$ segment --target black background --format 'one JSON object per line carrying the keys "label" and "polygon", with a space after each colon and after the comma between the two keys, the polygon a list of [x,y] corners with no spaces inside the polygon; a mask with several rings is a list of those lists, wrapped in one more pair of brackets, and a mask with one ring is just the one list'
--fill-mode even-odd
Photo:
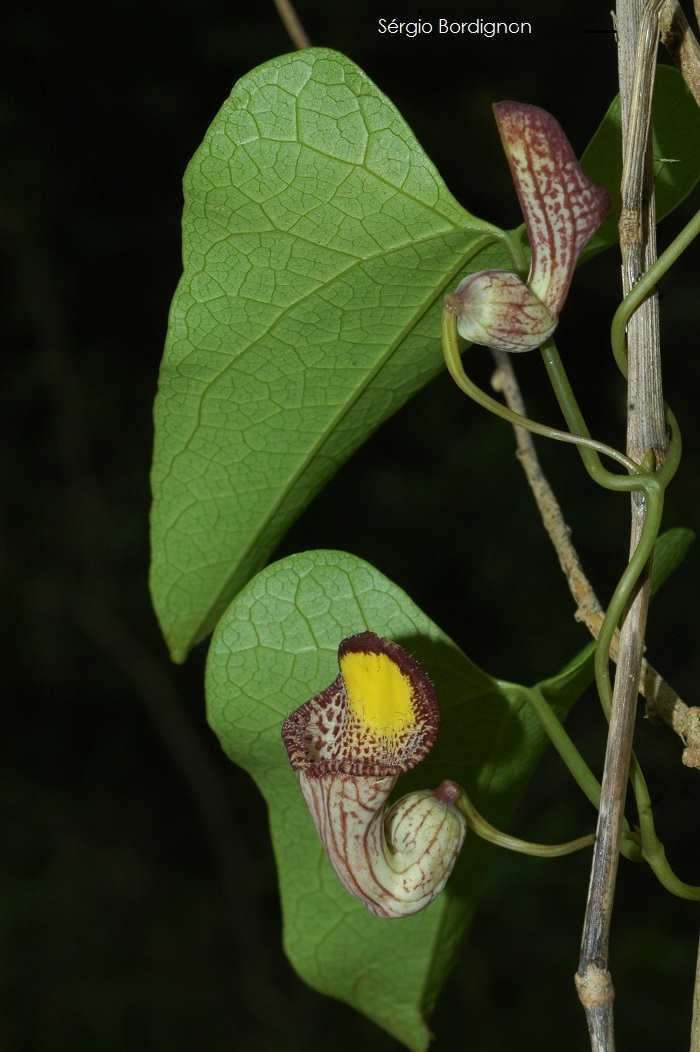
{"label": "black background", "polygon": [[[262,803],[249,779],[226,762],[204,721],[202,646],[179,668],[170,665],[150,607],[147,586],[151,412],[170,299],[178,279],[182,172],[232,85],[253,66],[292,49],[271,5],[201,0],[30,3],[7,14],[0,44],[3,162],[0,180],[3,353],[1,583],[6,610],[3,655],[2,843],[0,1047],[41,1052],[151,1050],[398,1049],[397,1043],[347,1008],[306,990],[282,956],[274,869]],[[475,409],[442,377],[384,426],[296,524],[277,554],[314,547],[339,547],[368,559],[399,584],[490,673],[527,683],[551,673],[586,641],[514,458],[508,427]],[[371,0],[340,7],[299,0],[298,10],[313,43],[345,51],[395,101],[457,198],[472,212],[506,227],[521,221],[490,111],[491,102],[514,97],[552,110],[581,154],[616,91],[616,49],[610,29],[609,4],[551,6],[542,1],[383,7]],[[548,863],[499,854],[468,945],[432,1020],[442,1049],[587,1049],[584,1021],[573,988],[588,870],[587,855]],[[646,869],[622,862],[612,952],[621,1048],[687,1048],[698,907],[670,898]],[[624,393],[609,353],[608,327],[618,297],[619,261],[613,251],[579,271],[557,338],[594,434],[618,444],[624,441]],[[686,458],[668,499],[666,525],[699,526],[697,247],[662,284],[665,391],[682,424]],[[623,565],[627,544],[627,501],[594,489],[571,449],[547,448],[541,452],[593,581],[604,600]],[[668,730],[652,730],[640,720],[640,750],[671,861],[685,880],[700,882],[696,773],[680,767],[680,746]],[[654,603],[648,652],[690,704],[697,684],[696,553]],[[591,828],[594,816],[555,758],[548,758],[523,800],[514,831],[537,840],[567,839]],[[503,38],[379,35],[377,18],[530,20],[532,36]],[[597,701],[590,695],[571,716],[571,731],[599,772],[603,733]],[[558,419],[535,354],[516,362],[533,416]],[[691,212],[686,206],[659,231],[664,246]],[[490,367],[485,353],[474,372],[486,384]]]}

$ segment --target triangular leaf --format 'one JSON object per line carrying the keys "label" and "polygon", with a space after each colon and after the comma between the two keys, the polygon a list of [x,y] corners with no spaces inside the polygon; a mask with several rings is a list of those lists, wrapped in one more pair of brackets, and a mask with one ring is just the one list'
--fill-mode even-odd
{"label": "triangular leaf", "polygon": [[208,633],[234,594],[263,564],[278,540],[312,497],[373,430],[441,369],[440,324],[441,295],[469,270],[506,265],[497,229],[474,218],[457,203],[394,106],[350,59],[326,49],[311,49],[269,61],[240,80],[214,121],[186,172],[183,224],[184,273],[174,297],[155,410],[151,590],[158,618],[175,660],[183,660],[191,646]]}
{"label": "triangular leaf", "polygon": [[655,544],[651,572],[651,595],[653,595],[660,589],[667,579],[682,563],[691,545],[695,539],[695,534],[691,529],[680,527],[675,527],[660,535]]}
{"label": "triangular leaf", "polygon": [[[344,891],[329,865],[287,759],[279,731],[287,714],[337,676],[337,647],[345,636],[368,629],[396,640],[418,658],[436,686],[443,716],[439,740],[427,760],[399,780],[396,793],[437,786],[444,777],[462,783],[484,816],[502,828],[545,745],[545,737],[527,701],[528,688],[499,682],[479,670],[401,590],[370,565],[344,552],[315,551],[289,557],[265,569],[244,588],[227,610],[214,633],[209,653],[206,679],[209,720],[230,758],[251,773],[266,799],[279,874],[286,951],[298,973],[314,988],[351,1004],[412,1049],[424,1050],[430,1042],[426,1019],[456,957],[476,904],[491,849],[471,832],[445,892],[421,914],[400,920],[380,920]],[[586,669],[548,681],[554,710],[562,717],[591,678],[591,662]]]}

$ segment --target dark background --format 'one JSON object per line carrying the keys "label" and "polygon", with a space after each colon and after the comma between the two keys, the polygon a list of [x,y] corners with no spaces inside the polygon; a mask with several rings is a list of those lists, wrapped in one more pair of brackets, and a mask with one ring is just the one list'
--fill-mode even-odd
{"label": "dark background", "polygon": [[[203,646],[180,668],[170,665],[150,607],[147,586],[151,412],[170,299],[178,279],[182,172],[237,78],[270,57],[293,50],[269,2],[256,7],[217,0],[30,3],[7,14],[0,42],[0,118],[4,143],[0,193],[3,354],[1,583],[5,617],[0,928],[0,1048],[42,1052],[206,1050],[398,1049],[398,1044],[351,1011],[304,988],[282,956],[274,869],[262,805],[250,780],[226,762],[205,723],[202,688]],[[527,683],[551,673],[586,641],[512,453],[510,429],[474,408],[442,377],[382,428],[296,525],[277,554],[318,546],[352,550],[398,581],[488,672]],[[474,213],[508,227],[521,221],[490,113],[491,102],[511,97],[550,108],[581,153],[616,91],[615,43],[609,29],[608,3],[577,7],[495,1],[489,8],[436,2],[383,9],[373,0],[338,7],[300,0],[298,9],[313,43],[343,50],[396,102],[458,199]],[[589,863],[587,855],[546,863],[500,853],[472,934],[432,1022],[442,1049],[587,1049],[584,1021],[573,988]],[[612,934],[620,1047],[687,1049],[698,910],[663,893],[647,869],[622,862]],[[612,252],[580,270],[560,327],[559,342],[594,434],[623,443],[624,393],[609,354],[608,327],[618,297],[619,261]],[[697,272],[700,255],[695,247],[662,285],[666,393],[684,428],[685,460],[668,499],[667,525],[699,526]],[[597,590],[605,600],[622,567],[627,545],[627,501],[595,489],[583,474],[574,451],[557,447],[541,453]],[[700,883],[696,773],[680,767],[680,745],[668,730],[652,730],[640,720],[640,751],[659,813],[659,830],[681,878]],[[698,554],[694,552],[655,602],[648,637],[650,655],[690,704],[696,700]],[[567,839],[592,828],[592,813],[555,758],[548,759],[523,800],[514,831],[534,839]],[[377,34],[377,18],[529,19],[530,38],[388,37]],[[601,716],[592,695],[572,715],[571,731],[598,772],[602,753]],[[517,360],[532,415],[557,420],[537,355]],[[679,212],[659,232],[664,246],[683,223]],[[474,372],[488,383],[486,355]]]}

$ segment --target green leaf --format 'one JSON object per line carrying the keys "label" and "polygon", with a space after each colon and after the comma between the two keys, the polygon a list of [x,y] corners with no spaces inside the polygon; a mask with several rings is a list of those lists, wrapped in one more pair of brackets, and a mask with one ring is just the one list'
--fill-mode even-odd
{"label": "green leaf", "polygon": [[284,532],[315,494],[368,435],[443,367],[439,335],[442,298],[466,272],[507,264],[498,229],[472,217],[456,202],[394,106],[350,59],[326,49],[310,49],[270,61],[241,79],[214,121],[186,172],[183,223],[184,272],[173,301],[155,408],[151,590],[156,613],[175,660],[183,660],[190,647],[209,632],[232,597],[263,564]]}
{"label": "green leaf", "polygon": [[[286,953],[302,978],[319,991],[349,1003],[414,1050],[426,1050],[430,1039],[426,1019],[460,948],[476,904],[492,848],[471,833],[445,892],[425,911],[413,917],[389,921],[376,918],[342,889],[326,858],[283,747],[279,731],[287,714],[337,677],[337,647],[345,636],[368,629],[396,640],[419,659],[436,686],[442,712],[441,734],[431,754],[416,770],[400,778],[396,793],[436,786],[446,777],[462,783],[485,818],[502,828],[545,745],[545,737],[527,702],[528,688],[497,681],[479,670],[399,588],[371,566],[343,552],[315,551],[293,556],[267,567],[242,590],[224,614],[212,637],[207,666],[206,684],[209,721],[228,756],[252,775],[266,799],[279,875]],[[549,696],[560,719],[591,679],[591,662],[581,659],[547,682]]]}
{"label": "green leaf", "polygon": [[[661,219],[675,209],[700,180],[700,110],[680,74],[674,67],[659,65],[656,70],[652,109],[652,129],[657,219]],[[619,241],[617,226],[621,206],[620,191],[622,168],[620,99],[617,95],[581,159],[581,165],[589,178],[606,186],[613,197],[613,206],[609,217],[592,238],[581,256],[583,260]]]}
{"label": "green leaf", "polygon": [[654,547],[651,576],[651,594],[654,595],[661,587],[667,579],[680,565],[684,559],[690,546],[696,538],[693,531],[687,528],[678,527],[669,530],[658,537]]}

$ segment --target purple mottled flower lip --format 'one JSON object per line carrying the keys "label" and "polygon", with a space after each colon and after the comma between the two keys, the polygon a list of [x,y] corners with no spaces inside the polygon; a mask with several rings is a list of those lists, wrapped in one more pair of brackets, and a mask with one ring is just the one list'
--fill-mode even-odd
{"label": "purple mottled flower lip", "polygon": [[358,774],[398,774],[413,767],[425,757],[436,739],[439,723],[439,706],[430,680],[418,662],[400,646],[371,632],[363,632],[347,638],[340,644],[338,655],[340,674],[330,685],[291,714],[283,727],[282,736],[293,768],[316,776],[331,771]]}
{"label": "purple mottled flower lip", "polygon": [[573,150],[560,125],[549,113],[535,106],[505,100],[494,106],[494,113],[525,221],[532,253],[530,271],[526,282],[509,271],[486,271],[470,275],[461,282],[454,295],[460,302],[457,306],[458,332],[469,341],[507,351],[521,351],[536,348],[555,330],[581,251],[610,211],[611,199],[606,188],[590,181],[580,167]]}
{"label": "purple mottled flower lip", "polygon": [[330,864],[343,887],[377,917],[391,918],[407,917],[427,907],[442,890],[451,873],[465,837],[466,823],[456,806],[462,791],[456,782],[444,781],[436,790],[410,792],[389,807],[388,799],[400,774],[416,766],[433,747],[439,728],[439,705],[431,681],[419,663],[399,645],[368,631],[343,639],[338,650],[339,677],[289,715],[282,729],[282,739]]}

